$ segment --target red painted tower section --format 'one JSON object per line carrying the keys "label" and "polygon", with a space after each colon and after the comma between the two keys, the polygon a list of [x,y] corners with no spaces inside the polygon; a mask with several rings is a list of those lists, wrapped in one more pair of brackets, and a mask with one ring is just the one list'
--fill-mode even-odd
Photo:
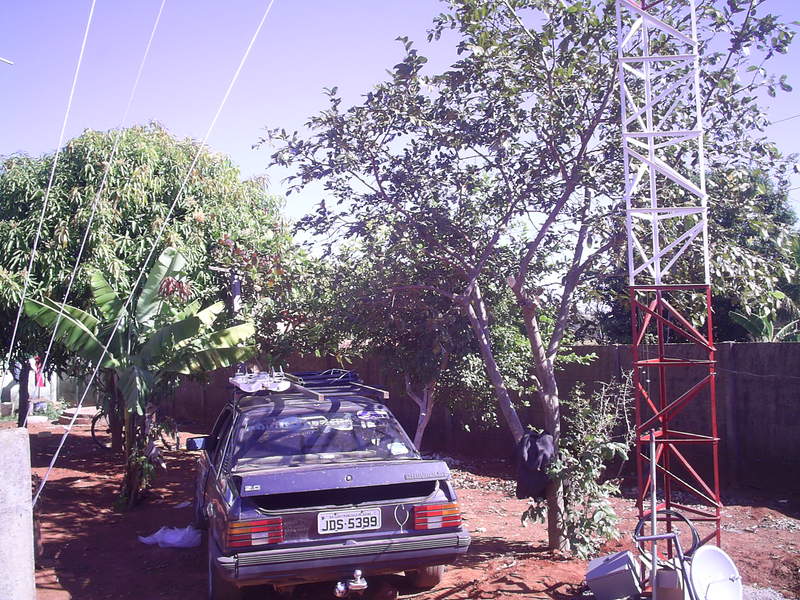
{"label": "red painted tower section", "polygon": [[[715,388],[716,366],[712,328],[711,291],[708,285],[664,285],[660,286],[631,286],[630,291],[633,331],[633,382],[635,394],[636,452],[638,487],[637,503],[641,517],[649,507],[647,501],[651,486],[648,450],[650,431],[656,431],[657,490],[664,493],[657,508],[677,509],[694,522],[707,523],[708,527],[701,527],[703,544],[711,540],[720,545],[720,514],[722,506],[719,489],[717,412]],[[682,301],[686,303],[688,297],[705,305],[706,317],[703,328],[695,328],[674,306]],[[680,426],[681,415],[694,408],[691,422],[707,423],[707,431],[686,431]],[[677,343],[691,343],[693,355],[686,357],[686,347],[676,348]],[[680,390],[670,383],[680,380],[684,385]],[[697,418],[701,411],[706,413],[702,419]]]}

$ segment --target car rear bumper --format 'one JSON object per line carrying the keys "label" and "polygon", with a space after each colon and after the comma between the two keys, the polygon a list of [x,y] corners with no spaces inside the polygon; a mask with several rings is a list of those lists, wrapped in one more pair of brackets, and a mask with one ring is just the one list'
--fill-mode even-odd
{"label": "car rear bumper", "polygon": [[366,575],[411,570],[427,566],[449,563],[467,551],[470,541],[469,535],[465,530],[447,533],[418,535],[391,539],[364,541],[350,540],[344,543],[324,544],[294,548],[262,550],[242,553],[230,556],[215,556],[214,563],[222,577],[241,586],[266,584],[285,585],[332,580],[352,575],[354,569],[359,569]]}

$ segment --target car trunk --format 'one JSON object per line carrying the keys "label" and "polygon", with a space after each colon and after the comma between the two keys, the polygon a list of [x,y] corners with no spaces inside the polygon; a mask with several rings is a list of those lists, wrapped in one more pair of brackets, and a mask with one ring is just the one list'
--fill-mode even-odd
{"label": "car trunk", "polygon": [[232,474],[237,482],[241,497],[246,497],[325,490],[358,488],[428,481],[450,480],[450,471],[444,462],[436,460],[415,460],[410,460],[339,463],[276,467],[254,470],[242,470],[234,469]]}
{"label": "car trunk", "polygon": [[436,481],[417,482],[389,484],[365,487],[328,489],[296,492],[281,493],[251,497],[255,504],[260,508],[267,511],[276,511],[300,509],[318,507],[335,507],[379,503],[394,500],[402,500],[406,501],[428,497],[435,492],[438,486]]}
{"label": "car trunk", "polygon": [[413,531],[413,507],[417,505],[452,501],[448,492],[449,488],[439,483],[450,479],[450,474],[446,464],[440,461],[406,460],[406,461],[333,464],[323,470],[318,466],[284,468],[235,475],[241,478],[239,485],[244,506],[250,506],[258,514],[282,517],[285,543],[299,543],[322,540],[341,543],[349,539],[365,540],[423,533]]}

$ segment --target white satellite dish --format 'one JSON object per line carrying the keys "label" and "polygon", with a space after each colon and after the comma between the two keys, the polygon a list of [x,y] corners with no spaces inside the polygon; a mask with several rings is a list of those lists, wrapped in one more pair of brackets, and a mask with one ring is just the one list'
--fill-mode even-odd
{"label": "white satellite dish", "polygon": [[697,600],[742,600],[743,594],[743,588],[741,578],[733,561],[726,553],[716,546],[706,545],[696,550],[691,560],[690,574],[691,582],[696,594]]}

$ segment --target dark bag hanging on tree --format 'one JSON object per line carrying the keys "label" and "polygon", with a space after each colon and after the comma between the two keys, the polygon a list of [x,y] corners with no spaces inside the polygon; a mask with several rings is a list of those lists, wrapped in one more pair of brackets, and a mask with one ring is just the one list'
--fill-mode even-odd
{"label": "dark bag hanging on tree", "polygon": [[545,499],[545,490],[549,480],[546,471],[555,453],[553,436],[547,433],[528,432],[522,437],[517,446],[516,458],[517,466],[517,477],[516,498],[521,499],[531,498],[540,499]]}

